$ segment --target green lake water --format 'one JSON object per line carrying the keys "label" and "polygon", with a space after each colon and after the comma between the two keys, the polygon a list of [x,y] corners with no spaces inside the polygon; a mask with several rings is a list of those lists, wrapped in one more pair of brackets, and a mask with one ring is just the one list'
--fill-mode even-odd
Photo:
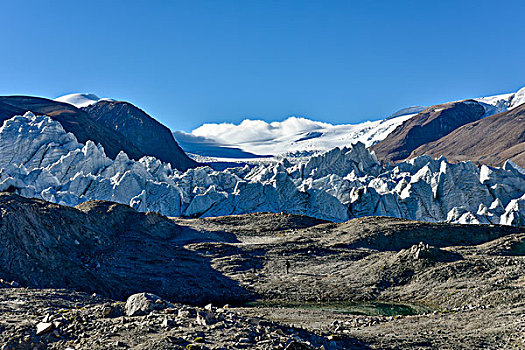
{"label": "green lake water", "polygon": [[254,301],[244,305],[250,307],[274,307],[315,310],[322,310],[345,314],[376,316],[389,316],[404,315],[402,316],[423,314],[432,311],[430,308],[422,305],[404,303],[374,302],[326,302],[322,303],[312,302],[290,302],[268,301]]}

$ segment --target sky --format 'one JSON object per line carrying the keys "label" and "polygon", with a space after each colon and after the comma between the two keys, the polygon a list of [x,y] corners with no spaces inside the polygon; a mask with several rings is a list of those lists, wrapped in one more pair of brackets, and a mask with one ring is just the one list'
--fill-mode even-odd
{"label": "sky", "polygon": [[198,0],[184,1],[70,1],[29,1],[0,1],[0,95],[22,94],[54,98],[68,93],[81,92],[132,102],[172,129],[190,131],[204,123],[230,122],[237,123],[246,118],[278,121],[293,115],[336,124],[381,119],[401,108],[413,105],[430,105],[448,101],[514,91],[525,86],[525,1],[426,1],[307,1]]}

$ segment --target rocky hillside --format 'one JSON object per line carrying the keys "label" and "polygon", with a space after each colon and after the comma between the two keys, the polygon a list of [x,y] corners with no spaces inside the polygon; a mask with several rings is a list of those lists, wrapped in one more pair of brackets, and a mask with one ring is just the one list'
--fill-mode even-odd
{"label": "rocky hillside", "polygon": [[0,288],[0,304],[2,308],[0,315],[0,342],[4,350],[17,349],[38,349],[61,350],[68,349],[85,350],[131,349],[144,350],[194,350],[217,349],[256,349],[260,350],[277,349],[299,350],[322,349],[328,350],[351,349],[368,349],[367,346],[347,336],[338,336],[335,342],[330,335],[315,331],[264,320],[259,317],[248,317],[241,315],[230,307],[215,307],[210,304],[205,308],[172,303],[148,293],[133,294],[126,303],[118,301],[68,290],[11,288],[5,289]]}
{"label": "rocky hillside", "polygon": [[130,103],[117,101],[100,101],[96,103],[82,108],[94,120],[98,123],[121,134],[135,146],[145,155],[153,156],[165,163],[169,163],[175,168],[181,170],[186,170],[191,167],[195,167],[197,163],[188,157],[178,145],[169,129],[140,109]]}
{"label": "rocky hillside", "polygon": [[91,293],[96,292],[113,298],[124,298],[131,293],[146,291],[162,295],[173,300],[197,303],[201,301],[247,299],[247,294],[236,283],[213,270],[206,258],[184,248],[186,243],[212,240],[235,241],[235,236],[224,233],[205,234],[188,228],[183,228],[166,218],[154,213],[139,213],[129,207],[109,202],[98,201],[85,203],[75,208],[61,206],[40,200],[24,198],[14,194],[0,193],[0,276],[5,279],[14,280],[26,286],[45,288],[70,288]]}
{"label": "rocky hillside", "polygon": [[[493,225],[459,225],[424,223],[385,217],[361,218],[338,224],[287,214],[257,214],[201,219],[169,219],[152,213],[141,214],[126,206],[100,201],[88,202],[74,209],[3,192],[0,196],[0,339],[5,349],[114,349],[216,349],[225,347],[267,349],[349,349],[522,348],[525,344],[523,337],[525,306],[524,301],[525,233],[522,228]],[[66,290],[40,290],[33,287],[66,287]],[[182,300],[203,307],[176,304]],[[257,298],[256,303],[236,304]],[[122,301],[106,299],[109,294]]]}
{"label": "rocky hillside", "polygon": [[478,120],[484,117],[486,112],[485,108],[481,103],[471,100],[455,102],[440,105],[436,105],[426,109],[415,116],[405,121],[379,143],[371,147],[380,161],[392,161],[394,162],[409,158],[410,154],[417,148],[423,145],[436,140],[448,134],[461,126]]}
{"label": "rocky hillside", "polygon": [[435,157],[443,155],[452,162],[471,160],[478,163],[496,166],[501,166],[508,159],[525,168],[525,103],[513,109],[488,117],[484,119],[466,124],[437,140],[420,146],[411,153],[410,158],[425,154]]}

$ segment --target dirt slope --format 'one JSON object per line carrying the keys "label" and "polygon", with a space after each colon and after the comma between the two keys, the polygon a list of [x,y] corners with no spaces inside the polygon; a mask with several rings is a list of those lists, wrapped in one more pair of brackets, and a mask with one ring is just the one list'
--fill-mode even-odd
{"label": "dirt slope", "polygon": [[479,120],[483,117],[485,110],[483,106],[477,102],[470,100],[457,102],[433,106],[428,108],[406,121],[398,127],[382,141],[371,147],[380,161],[390,161],[395,162],[408,158],[415,149],[430,142],[437,140],[453,131],[459,127],[468,123]]}
{"label": "dirt slope", "polygon": [[411,153],[410,158],[425,154],[437,157],[443,155],[450,161],[462,161],[471,160],[478,163],[496,166],[501,166],[508,159],[525,168],[525,104],[511,110],[469,123],[457,129],[437,140],[420,146]]}

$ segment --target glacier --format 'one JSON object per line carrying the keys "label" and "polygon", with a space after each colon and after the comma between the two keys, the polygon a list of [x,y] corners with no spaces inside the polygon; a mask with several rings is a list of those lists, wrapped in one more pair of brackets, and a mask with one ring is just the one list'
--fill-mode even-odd
{"label": "glacier", "polygon": [[234,149],[245,153],[241,160],[263,157],[269,158],[274,157],[291,156],[303,153],[310,155],[322,152],[338,147],[343,147],[353,142],[360,141],[368,147],[382,140],[398,126],[413,116],[424,107],[413,107],[384,120],[368,121],[357,124],[347,124],[335,125],[323,122],[315,121],[300,117],[290,117],[282,121],[269,123],[262,120],[254,120],[246,119],[239,124],[224,123],[220,124],[204,124],[190,133],[174,132],[174,136],[184,150],[194,154],[194,158],[205,162],[207,157],[216,161],[235,161],[240,159],[231,156],[230,150]]}
{"label": "glacier", "polygon": [[446,221],[451,223],[525,225],[525,170],[508,160],[502,168],[478,166],[471,162],[452,164],[442,157],[438,159],[423,156],[391,166],[381,166],[373,153],[369,152],[364,143],[359,142],[347,147],[335,148],[309,158],[295,159],[284,158],[279,162],[240,166],[217,171],[205,166],[181,172],[152,157],[144,157],[137,161],[131,160],[123,151],[114,159],[107,157],[102,146],[91,141],[81,144],[57,122],[46,116],[38,116],[29,113],[6,120],[0,128],[0,190],[16,192],[23,196],[40,198],[59,204],[73,206],[88,200],[106,200],[127,204],[140,211],[154,211],[168,216],[203,217],[260,212],[283,212],[306,215],[337,222],[364,216],[379,215],[434,222]]}
{"label": "glacier", "polygon": [[476,98],[474,100],[496,108],[497,113],[513,109],[519,106],[525,102],[525,86],[516,92],[484,97]]}

